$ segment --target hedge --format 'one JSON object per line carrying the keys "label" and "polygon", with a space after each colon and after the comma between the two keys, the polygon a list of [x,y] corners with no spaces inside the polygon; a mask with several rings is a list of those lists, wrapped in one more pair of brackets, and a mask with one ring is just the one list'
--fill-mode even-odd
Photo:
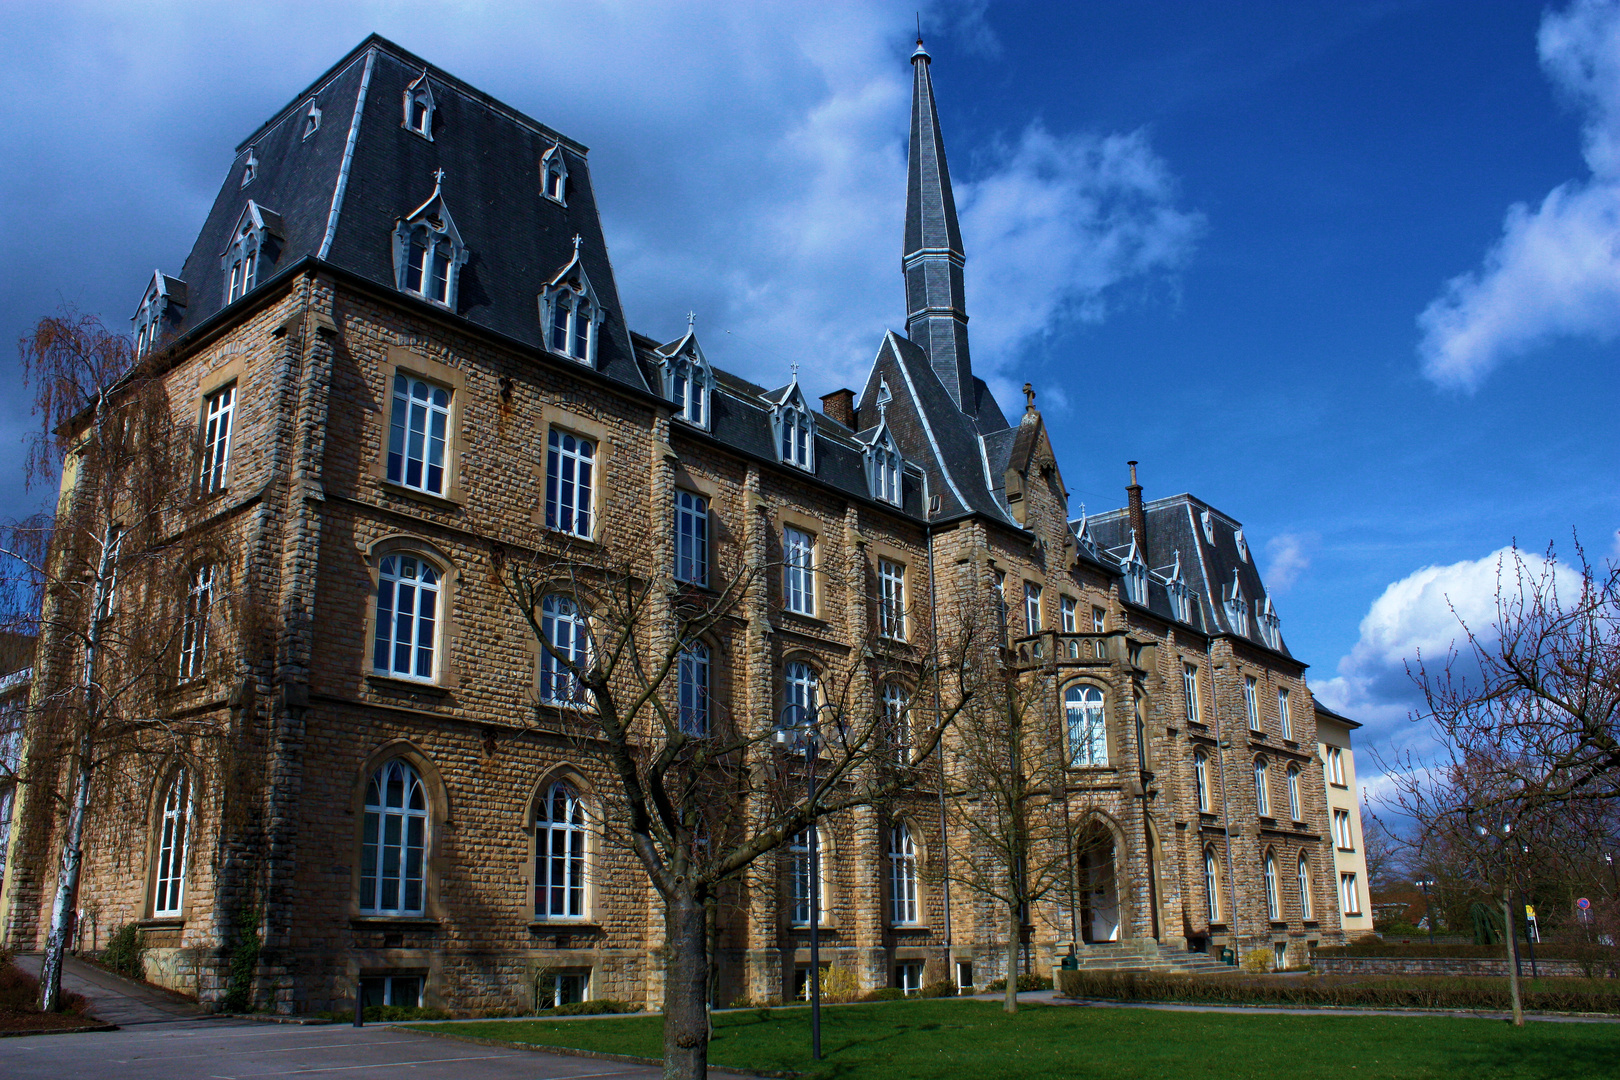
{"label": "hedge", "polygon": [[[1506,955],[1506,945],[1448,944],[1429,945],[1425,943],[1404,944],[1363,940],[1345,946],[1316,948],[1315,955],[1324,958],[1380,957],[1410,959],[1480,959],[1503,960]],[[1620,949],[1594,944],[1545,942],[1533,946],[1537,960],[1564,960],[1602,963],[1620,961]],[[1531,946],[1521,940],[1518,947],[1521,957],[1528,963]]]}
{"label": "hedge", "polygon": [[[1505,978],[1435,977],[1378,977],[1374,980],[1347,977],[1275,978],[1219,975],[1195,976],[1157,973],[1060,971],[1061,992],[1067,997],[1130,1001],[1187,1002],[1232,1005],[1326,1006],[1349,1007],[1458,1009],[1504,1011],[1512,1007]],[[1610,980],[1562,979],[1524,980],[1522,999],[1526,1010],[1620,1014],[1620,983]]]}

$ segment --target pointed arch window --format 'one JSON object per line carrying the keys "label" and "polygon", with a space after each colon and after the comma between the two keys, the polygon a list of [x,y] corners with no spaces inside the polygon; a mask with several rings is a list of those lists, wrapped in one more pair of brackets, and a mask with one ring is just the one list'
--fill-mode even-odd
{"label": "pointed arch window", "polygon": [[1280,620],[1270,599],[1267,595],[1256,602],[1256,619],[1261,637],[1267,646],[1273,649],[1281,650],[1280,633]]}
{"label": "pointed arch window", "polygon": [[158,823],[157,856],[154,879],[152,913],[155,918],[172,918],[182,915],[187,863],[191,793],[188,769],[181,767],[175,771],[164,794]]}
{"label": "pointed arch window", "polygon": [[364,812],[360,907],[363,914],[392,915],[420,915],[424,913],[425,887],[424,876],[428,818],[428,801],[425,787],[416,769],[403,760],[394,759],[377,770],[368,782]]}
{"label": "pointed arch window", "polygon": [[1240,577],[1235,570],[1233,580],[1224,603],[1228,622],[1233,633],[1242,636],[1247,636],[1249,632],[1249,614],[1247,602],[1244,597]]}
{"label": "pointed arch window", "polygon": [[544,197],[566,207],[567,178],[568,172],[563,151],[559,143],[555,143],[543,156],[540,163],[541,192]]}
{"label": "pointed arch window", "polygon": [[1208,763],[1207,753],[1199,749],[1194,755],[1194,772],[1197,807],[1201,813],[1209,813],[1211,804],[1209,792]]}
{"label": "pointed arch window", "polygon": [[1302,918],[1307,921],[1313,919],[1312,891],[1312,878],[1308,857],[1304,851],[1299,853],[1297,864],[1297,885],[1299,892]]}
{"label": "pointed arch window", "polygon": [[1278,890],[1277,869],[1275,853],[1268,848],[1264,858],[1264,879],[1268,916],[1273,921],[1279,920],[1281,916]]}
{"label": "pointed arch window", "polygon": [[684,646],[677,657],[678,671],[678,725],[681,733],[695,737],[707,737],[710,733],[711,653],[707,645],[699,641],[693,641]]}
{"label": "pointed arch window", "polygon": [[1257,758],[1254,763],[1255,795],[1257,814],[1262,817],[1267,817],[1271,816],[1269,801],[1269,767],[1265,758]]}
{"label": "pointed arch window", "polygon": [[1205,847],[1204,852],[1204,881],[1208,919],[1210,923],[1218,923],[1220,919],[1218,861],[1213,847]]}
{"label": "pointed arch window", "polygon": [[873,498],[898,506],[902,504],[903,495],[902,486],[903,458],[885,420],[863,451],[869,491]]}
{"label": "pointed arch window", "polygon": [[1300,783],[1300,773],[1298,767],[1290,766],[1286,772],[1287,789],[1291,819],[1295,821],[1302,821],[1302,814]]}
{"label": "pointed arch window", "polygon": [[543,598],[541,626],[547,647],[542,647],[540,655],[540,699],[544,704],[567,707],[580,707],[587,703],[586,692],[574,669],[584,670],[589,665],[590,647],[588,623],[578,605],[571,597],[551,593]]}
{"label": "pointed arch window", "polygon": [[534,880],[534,910],[537,921],[578,920],[586,917],[587,893],[587,810],[579,792],[567,783],[555,782],[546,790],[536,816],[536,858]]}
{"label": "pointed arch window", "polygon": [[259,163],[254,151],[250,148],[244,165],[242,178],[240,186],[245,187],[256,179]]}
{"label": "pointed arch window", "polygon": [[1108,759],[1103,692],[1098,687],[1083,684],[1069,687],[1065,695],[1065,703],[1071,768],[1099,767],[1108,765]]}
{"label": "pointed arch window", "polygon": [[784,393],[771,413],[779,461],[811,472],[815,471],[815,425],[796,379]]}
{"label": "pointed arch window", "polygon": [[711,401],[714,382],[713,373],[697,343],[694,331],[690,328],[683,338],[658,350],[666,395],[673,407],[673,414],[684,422],[706,429],[710,426]]}
{"label": "pointed arch window", "polygon": [[400,290],[451,310],[456,310],[458,305],[459,272],[470,256],[442,194],[443,170],[436,174],[435,188],[427,200],[413,212],[397,221],[392,235],[396,285]]}
{"label": "pointed arch window", "polygon": [[215,570],[213,564],[204,562],[194,565],[189,579],[183,621],[182,619],[178,676],[181,683],[202,678],[207,674],[207,652]]}
{"label": "pointed arch window", "polygon": [[1289,691],[1284,687],[1279,687],[1277,692],[1279,717],[1282,738],[1289,740],[1293,740]]}
{"label": "pointed arch window", "polygon": [[166,331],[186,305],[187,289],[185,282],[155,270],[131,321],[135,336],[135,355],[137,359],[143,358],[158,348]]}
{"label": "pointed arch window", "polygon": [[814,669],[807,663],[797,661],[786,664],[784,674],[784,706],[779,723],[789,725],[812,722],[818,703],[818,680]]}
{"label": "pointed arch window", "polygon": [[901,926],[914,925],[919,922],[917,854],[909,826],[903,822],[893,825],[889,831],[888,846],[890,896],[890,925]]}
{"label": "pointed arch window", "polygon": [[374,670],[378,675],[431,682],[436,676],[437,633],[441,579],[439,571],[427,561],[410,554],[401,553],[384,556],[379,564],[375,625]]}
{"label": "pointed arch window", "polygon": [[881,696],[882,713],[889,750],[896,765],[907,768],[911,763],[912,738],[908,706],[909,697],[904,686],[891,681],[883,684]]}
{"label": "pointed arch window", "polygon": [[404,106],[403,127],[431,141],[435,108],[432,90],[425,69],[423,74],[408,86],[404,93]]}
{"label": "pointed arch window", "polygon": [[576,235],[574,256],[564,269],[545,287],[540,300],[540,314],[545,342],[548,350],[594,367],[597,358],[599,333],[604,313],[582,264],[579,249],[583,241]]}
{"label": "pointed arch window", "polygon": [[1121,562],[1121,566],[1124,572],[1124,586],[1127,597],[1132,602],[1141,606],[1146,606],[1148,602],[1148,569],[1134,536],[1127,552]]}

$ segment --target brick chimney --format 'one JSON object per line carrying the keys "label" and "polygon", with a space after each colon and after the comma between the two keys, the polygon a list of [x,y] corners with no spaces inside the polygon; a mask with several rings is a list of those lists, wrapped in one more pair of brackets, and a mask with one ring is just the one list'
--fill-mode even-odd
{"label": "brick chimney", "polygon": [[854,405],[855,393],[852,389],[843,388],[821,396],[822,411],[827,417],[840,423],[853,431],[856,427],[855,410]]}
{"label": "brick chimney", "polygon": [[1127,487],[1129,521],[1137,543],[1138,549],[1144,562],[1151,566],[1151,561],[1148,554],[1147,533],[1145,511],[1142,496],[1142,486],[1137,482],[1136,467],[1138,462],[1129,460],[1130,474],[1130,483]]}

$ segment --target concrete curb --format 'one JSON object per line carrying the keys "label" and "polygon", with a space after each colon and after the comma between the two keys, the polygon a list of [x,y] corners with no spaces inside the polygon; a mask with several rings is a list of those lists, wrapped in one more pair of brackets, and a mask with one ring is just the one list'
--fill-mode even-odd
{"label": "concrete curb", "polygon": [[[439,1038],[449,1039],[477,1045],[552,1054],[621,1063],[658,1067],[663,1065],[663,1059],[532,1043],[460,1034],[455,1032],[430,1030],[398,1024],[387,1024],[388,1028]],[[794,1080],[806,1074],[786,1071],[757,1071],[725,1067],[710,1066],[710,1075],[755,1077],[767,1080]]]}
{"label": "concrete curb", "polygon": [[11,1038],[93,1032],[105,1032],[121,1030],[117,1024],[96,1023],[64,1028],[16,1031],[0,1031],[0,1038]]}

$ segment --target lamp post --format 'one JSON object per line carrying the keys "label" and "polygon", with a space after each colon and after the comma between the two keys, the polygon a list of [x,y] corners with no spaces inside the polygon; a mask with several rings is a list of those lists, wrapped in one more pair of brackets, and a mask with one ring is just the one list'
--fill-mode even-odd
{"label": "lamp post", "polygon": [[[830,703],[808,707],[791,703],[781,711],[778,727],[773,737],[777,745],[787,751],[802,750],[806,763],[807,807],[813,810],[816,794],[816,764],[820,741],[817,717],[822,710],[831,707]],[[819,951],[820,885],[819,862],[819,831],[813,818],[808,827],[810,944],[809,986],[810,990],[812,1058],[821,1061]]]}
{"label": "lamp post", "polygon": [[1432,915],[1432,907],[1430,901],[1429,889],[1437,883],[1432,879],[1426,878],[1418,880],[1415,884],[1422,889],[1425,898],[1426,922],[1428,933],[1429,945],[1434,946],[1434,921]]}
{"label": "lamp post", "polygon": [[1479,822],[1473,823],[1473,831],[1481,840],[1494,839],[1503,846],[1504,878],[1502,900],[1502,907],[1508,944],[1507,961],[1514,1026],[1523,1026],[1523,1015],[1519,983],[1519,960],[1512,906],[1513,879],[1512,868],[1512,839],[1513,828],[1511,822],[1503,821],[1493,828]]}

